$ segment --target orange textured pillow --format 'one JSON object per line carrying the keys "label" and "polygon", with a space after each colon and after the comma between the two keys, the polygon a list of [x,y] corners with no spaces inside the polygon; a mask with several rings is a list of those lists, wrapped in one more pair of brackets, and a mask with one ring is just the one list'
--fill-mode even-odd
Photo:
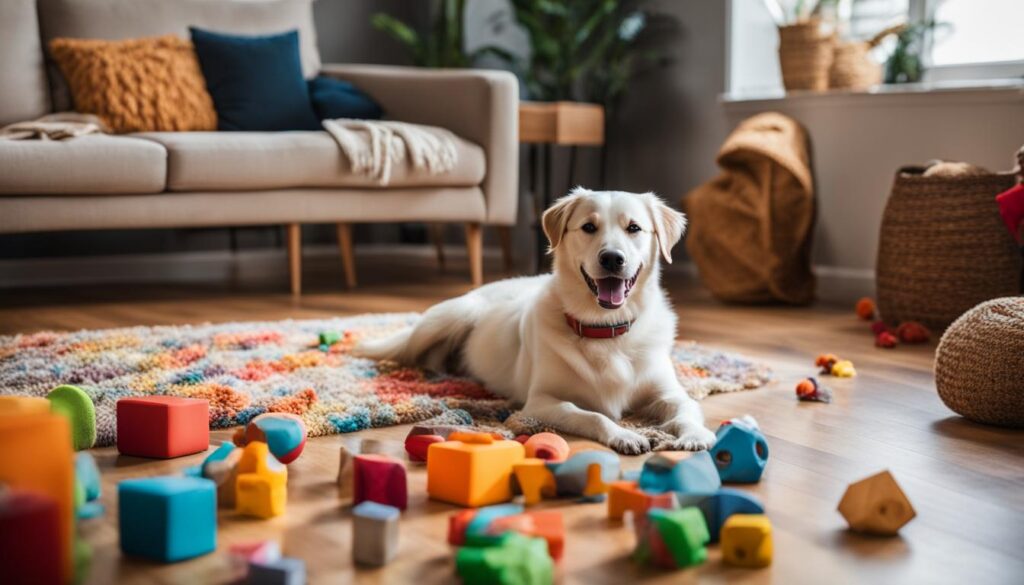
{"label": "orange textured pillow", "polygon": [[169,35],[160,37],[114,41],[83,39],[57,38],[50,42],[50,51],[68,83],[76,111],[98,115],[114,133],[150,131],[186,131],[217,130],[217,116],[191,42]]}

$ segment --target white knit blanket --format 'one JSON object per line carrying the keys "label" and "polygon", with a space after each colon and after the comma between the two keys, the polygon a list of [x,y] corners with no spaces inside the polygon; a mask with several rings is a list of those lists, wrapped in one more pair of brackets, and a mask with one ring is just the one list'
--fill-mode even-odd
{"label": "white knit blanket", "polygon": [[61,112],[43,116],[34,120],[11,124],[0,129],[0,139],[9,140],[65,140],[81,136],[106,132],[105,124],[95,115],[70,112]]}
{"label": "white knit blanket", "polygon": [[454,169],[458,161],[455,135],[443,128],[395,121],[374,121],[350,119],[335,119],[322,121],[324,129],[335,139],[344,155],[348,158],[353,172],[373,179],[382,186],[389,184],[396,165],[407,165],[411,173],[422,173],[434,175],[450,172]]}

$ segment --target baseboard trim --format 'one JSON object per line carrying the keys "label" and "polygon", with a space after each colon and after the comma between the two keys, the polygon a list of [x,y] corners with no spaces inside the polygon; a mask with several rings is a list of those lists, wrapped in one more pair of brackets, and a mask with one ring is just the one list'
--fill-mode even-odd
{"label": "baseboard trim", "polygon": [[[862,297],[874,297],[876,284],[874,270],[823,265],[816,265],[812,267],[817,280],[816,295],[818,300],[828,303],[851,303]],[[666,271],[691,275],[699,279],[699,272],[694,262],[679,262],[666,267]]]}

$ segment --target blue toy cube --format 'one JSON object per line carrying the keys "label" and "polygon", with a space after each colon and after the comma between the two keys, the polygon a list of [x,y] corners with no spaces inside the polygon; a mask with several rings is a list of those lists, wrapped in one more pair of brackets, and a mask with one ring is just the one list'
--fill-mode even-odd
{"label": "blue toy cube", "polygon": [[679,501],[682,507],[695,506],[701,510],[709,530],[710,542],[714,543],[719,541],[721,528],[729,517],[735,514],[764,514],[764,507],[755,497],[741,490],[723,487],[716,492],[708,494],[693,494],[680,496]]}
{"label": "blue toy cube", "polygon": [[769,456],[768,444],[764,436],[758,429],[743,424],[723,424],[716,433],[717,440],[711,452],[722,482],[741,483],[755,483],[760,480]]}
{"label": "blue toy cube", "polygon": [[639,478],[639,487],[646,492],[661,493],[672,491],[682,494],[712,494],[721,487],[721,481],[714,462],[707,451],[691,453],[666,451],[658,453],[648,458],[645,462]]}
{"label": "blue toy cube", "polygon": [[304,585],[306,581],[306,571],[304,562],[300,559],[285,557],[272,562],[262,563],[250,563],[246,583],[250,585]]}
{"label": "blue toy cube", "polygon": [[165,562],[175,562],[203,555],[214,551],[216,547],[216,486],[212,480],[193,477],[171,477],[167,476],[122,481],[118,486],[120,537],[121,550],[125,554]]}

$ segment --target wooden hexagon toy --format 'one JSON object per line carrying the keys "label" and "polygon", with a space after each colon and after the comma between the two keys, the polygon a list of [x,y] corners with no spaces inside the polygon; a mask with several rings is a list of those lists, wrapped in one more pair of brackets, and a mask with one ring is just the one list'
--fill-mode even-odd
{"label": "wooden hexagon toy", "polygon": [[914,508],[889,471],[886,470],[849,485],[838,506],[838,510],[846,520],[851,530],[868,534],[893,536],[897,534],[899,530],[916,516]]}

